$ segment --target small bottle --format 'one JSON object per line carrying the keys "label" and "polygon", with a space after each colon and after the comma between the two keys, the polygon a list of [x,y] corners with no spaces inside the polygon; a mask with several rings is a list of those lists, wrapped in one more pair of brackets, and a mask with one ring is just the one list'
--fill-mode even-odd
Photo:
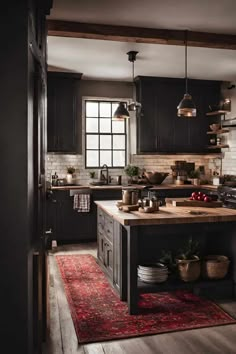
{"label": "small bottle", "polygon": [[58,180],[58,176],[56,172],[54,173],[56,174],[52,175],[52,185],[55,186],[57,185]]}

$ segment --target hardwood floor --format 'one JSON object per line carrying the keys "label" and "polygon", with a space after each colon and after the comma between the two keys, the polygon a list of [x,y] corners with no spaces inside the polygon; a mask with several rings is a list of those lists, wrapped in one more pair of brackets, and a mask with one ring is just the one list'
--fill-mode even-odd
{"label": "hardwood floor", "polygon": [[[50,330],[48,344],[47,354],[143,354],[231,354],[236,353],[236,325],[229,325],[178,332],[141,337],[129,339],[89,344],[85,345],[79,345],[77,339],[62,283],[54,256],[56,254],[91,254],[96,256],[96,243],[72,245],[66,245],[55,248],[49,255],[50,287],[49,302],[50,300]],[[222,306],[228,311],[236,316],[236,302],[225,302]]]}

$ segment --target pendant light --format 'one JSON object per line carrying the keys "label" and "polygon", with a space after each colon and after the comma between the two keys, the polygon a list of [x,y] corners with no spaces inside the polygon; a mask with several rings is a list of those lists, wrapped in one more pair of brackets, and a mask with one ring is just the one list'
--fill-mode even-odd
{"label": "pendant light", "polygon": [[[133,97],[137,96],[136,95],[135,85],[134,80],[134,62],[136,61],[136,57],[138,53],[137,51],[129,51],[128,53],[127,51],[128,59],[132,64],[132,73],[133,91]],[[141,104],[138,102],[134,100],[128,105],[128,111],[137,111],[137,109],[141,108]]]}
{"label": "pendant light", "polygon": [[123,120],[129,118],[129,113],[125,106],[125,103],[124,102],[120,102],[116,110],[113,115],[112,120]]}
{"label": "pendant light", "polygon": [[[112,119],[113,120],[123,120],[129,118],[130,118],[129,112],[133,111],[137,111],[137,109],[141,107],[141,104],[133,100],[128,106],[128,110],[126,109],[125,104],[124,102],[120,102],[118,107],[114,113]],[[128,53],[127,51],[128,59],[131,63],[132,61],[132,74],[133,90],[133,94],[135,97],[135,93],[134,74],[134,62],[136,61],[136,57],[138,53],[137,51],[129,51]]]}
{"label": "pendant light", "polygon": [[195,104],[194,103],[192,99],[192,97],[188,92],[188,88],[187,69],[187,30],[185,33],[185,93],[183,98],[177,107],[177,115],[180,117],[185,117],[187,118],[196,117],[196,113],[197,113]]}

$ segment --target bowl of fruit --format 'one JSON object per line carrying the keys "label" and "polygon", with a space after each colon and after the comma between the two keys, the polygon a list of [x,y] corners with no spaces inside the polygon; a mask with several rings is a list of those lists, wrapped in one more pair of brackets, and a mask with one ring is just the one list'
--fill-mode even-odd
{"label": "bowl of fruit", "polygon": [[207,203],[212,201],[212,197],[200,191],[197,191],[192,193],[189,199],[191,201],[196,201],[205,202]]}

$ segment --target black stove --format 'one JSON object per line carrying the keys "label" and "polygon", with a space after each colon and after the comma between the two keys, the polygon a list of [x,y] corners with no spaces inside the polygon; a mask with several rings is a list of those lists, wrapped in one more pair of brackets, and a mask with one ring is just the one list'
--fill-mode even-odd
{"label": "black stove", "polygon": [[219,199],[223,202],[223,206],[229,208],[236,209],[236,184],[231,186],[225,185],[219,186],[217,190],[218,195]]}

